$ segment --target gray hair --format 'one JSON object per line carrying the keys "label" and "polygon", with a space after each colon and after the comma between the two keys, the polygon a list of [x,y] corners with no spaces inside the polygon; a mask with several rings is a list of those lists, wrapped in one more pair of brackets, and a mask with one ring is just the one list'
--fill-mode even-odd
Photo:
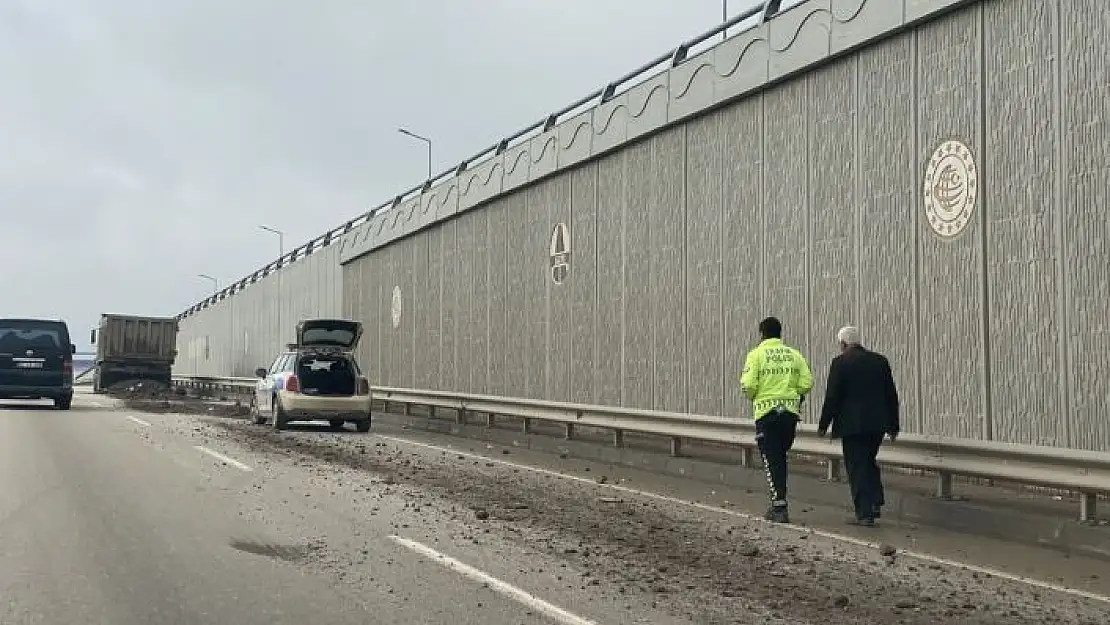
{"label": "gray hair", "polygon": [[837,336],[837,340],[848,345],[859,345],[861,341],[860,331],[856,327],[850,326],[845,326],[838,331]]}

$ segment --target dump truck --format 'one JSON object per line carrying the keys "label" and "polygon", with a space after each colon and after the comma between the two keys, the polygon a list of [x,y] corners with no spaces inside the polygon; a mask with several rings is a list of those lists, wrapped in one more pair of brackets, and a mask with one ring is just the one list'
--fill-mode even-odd
{"label": "dump truck", "polygon": [[90,340],[96,347],[93,378],[93,392],[101,393],[123,383],[152,382],[169,387],[171,383],[171,372],[176,356],[178,321],[173,317],[155,317],[112,314],[102,314],[98,329],[92,329]]}

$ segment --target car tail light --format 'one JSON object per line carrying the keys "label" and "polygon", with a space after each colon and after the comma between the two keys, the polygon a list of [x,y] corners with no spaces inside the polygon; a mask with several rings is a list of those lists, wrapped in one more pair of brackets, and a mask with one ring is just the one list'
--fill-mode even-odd
{"label": "car tail light", "polygon": [[63,361],[63,375],[66,377],[71,377],[73,374],[73,368],[72,361]]}
{"label": "car tail light", "polygon": [[357,395],[370,395],[370,386],[368,380],[360,377],[358,380],[357,389]]}
{"label": "car tail light", "polygon": [[287,380],[285,386],[286,391],[295,393],[299,391],[299,378],[295,375],[291,375]]}

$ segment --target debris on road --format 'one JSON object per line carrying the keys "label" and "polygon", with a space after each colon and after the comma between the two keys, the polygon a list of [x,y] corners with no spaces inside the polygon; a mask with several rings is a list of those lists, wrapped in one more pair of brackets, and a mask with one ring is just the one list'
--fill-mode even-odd
{"label": "debris on road", "polygon": [[1092,621],[1090,605],[1072,615],[1024,586],[948,568],[943,575],[924,575],[892,545],[881,545],[877,559],[875,551],[733,518],[721,518],[665,501],[601,495],[604,483],[591,487],[532,474],[515,467],[469,458],[457,460],[454,453],[418,450],[376,443],[369,454],[365,440],[341,436],[286,436],[236,420],[210,420],[216,431],[252,452],[338,465],[383,476],[382,483],[398,485],[378,492],[377,497],[402,497],[420,500],[420,514],[432,519],[438,506],[444,517],[471,524],[470,541],[485,544],[496,536],[581,568],[582,584],[620,597],[637,592],[648,594],[652,605],[696,622],[826,623],[834,609],[833,623],[871,623],[999,625],[1081,624]]}

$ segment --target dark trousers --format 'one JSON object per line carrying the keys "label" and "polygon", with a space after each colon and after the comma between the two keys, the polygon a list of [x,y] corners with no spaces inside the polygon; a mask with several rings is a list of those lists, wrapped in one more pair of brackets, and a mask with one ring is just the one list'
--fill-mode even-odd
{"label": "dark trousers", "polygon": [[860,519],[874,519],[879,507],[885,503],[884,493],[880,469],[876,461],[877,454],[881,445],[883,437],[882,433],[845,436],[842,441],[845,468],[848,476],[856,517]]}
{"label": "dark trousers", "polygon": [[762,457],[765,472],[768,480],[770,497],[773,507],[783,507],[787,505],[788,453],[794,444],[799,418],[796,414],[786,411],[772,412],[756,420],[756,441]]}

